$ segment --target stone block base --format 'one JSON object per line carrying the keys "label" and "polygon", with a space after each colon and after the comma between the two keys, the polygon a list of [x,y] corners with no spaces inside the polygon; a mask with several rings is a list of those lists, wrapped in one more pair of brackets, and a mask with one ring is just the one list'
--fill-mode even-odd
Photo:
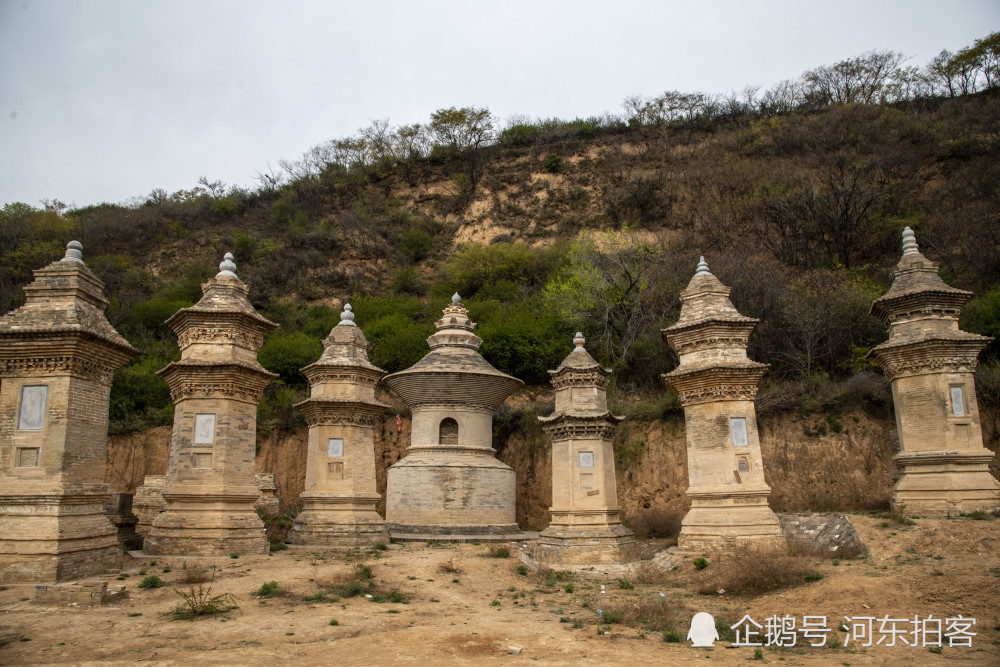
{"label": "stone block base", "polygon": [[619,524],[605,526],[551,525],[541,532],[536,542],[525,547],[528,554],[542,569],[549,568],[558,569],[562,567],[627,563],[639,559],[642,550],[631,532]]}
{"label": "stone block base", "polygon": [[436,537],[461,536],[474,538],[479,536],[497,538],[504,540],[519,539],[523,533],[521,529],[516,523],[487,525],[475,524],[464,525],[456,524],[444,526],[438,525],[398,524],[386,522],[386,527],[393,537],[405,538],[409,536],[419,536],[420,540]]}
{"label": "stone block base", "polygon": [[686,554],[719,553],[732,553],[740,544],[751,543],[768,548],[785,548],[787,544],[776,514],[767,506],[766,493],[753,493],[744,497],[728,494],[713,498],[708,494],[696,496],[689,493],[692,497],[692,507],[683,520],[678,540],[678,552]]}
{"label": "stone block base", "polygon": [[417,459],[411,456],[393,465],[387,472],[386,524],[392,533],[431,534],[497,535],[520,533],[515,514],[515,474],[512,469],[491,456],[448,456],[443,455]]}
{"label": "stone block base", "polygon": [[125,585],[118,585],[108,588],[108,581],[84,581],[79,583],[48,586],[44,585],[36,586],[34,601],[43,604],[70,604],[88,606],[93,606],[111,603],[126,599],[128,595],[128,591]]}
{"label": "stone block base", "polygon": [[246,489],[246,493],[206,494],[172,491],[168,487],[164,492],[167,508],[157,516],[144,543],[144,551],[149,555],[212,556],[267,554],[269,550],[264,524],[253,508],[258,495],[256,488]]}
{"label": "stone block base", "polygon": [[116,530],[103,512],[107,494],[79,494],[67,495],[0,496],[0,584],[63,581],[88,577],[120,568],[123,554],[116,538]]}
{"label": "stone block base", "polygon": [[132,509],[133,513],[138,519],[136,531],[142,538],[148,535],[157,516],[166,507],[162,495],[162,490],[166,482],[166,476],[145,476],[143,485],[137,488],[133,498]]}
{"label": "stone block base", "polygon": [[389,536],[384,521],[374,508],[380,496],[325,496],[305,493],[300,496],[304,509],[296,516],[295,523],[289,531],[288,538],[289,543],[300,545],[312,545],[346,549],[367,548],[377,542],[389,543]]}
{"label": "stone block base", "polygon": [[956,516],[980,510],[989,511],[1000,507],[1000,485],[989,471],[988,465],[993,456],[991,451],[983,449],[982,453],[977,451],[925,452],[899,454],[893,459],[901,474],[895,484],[892,500],[892,509],[897,512],[927,517],[941,517]]}
{"label": "stone block base", "polygon": [[55,554],[18,554],[0,553],[0,584],[6,585],[39,582],[55,582],[73,580],[120,570],[124,556],[120,547],[116,543],[108,547]]}

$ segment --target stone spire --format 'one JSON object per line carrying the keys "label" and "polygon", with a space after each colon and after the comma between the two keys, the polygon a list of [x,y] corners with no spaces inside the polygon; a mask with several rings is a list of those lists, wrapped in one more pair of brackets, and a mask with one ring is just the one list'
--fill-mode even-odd
{"label": "stone spire", "polygon": [[679,322],[663,331],[663,336],[679,356],[680,364],[675,370],[663,376],[664,381],[677,391],[685,412],[689,485],[687,493],[693,504],[683,521],[678,547],[686,551],[730,551],[738,542],[751,540],[783,544],[783,537],[776,517],[766,504],[770,489],[765,482],[753,401],[759,381],[767,369],[767,365],[752,361],[746,355],[747,341],[759,321],[739,314],[729,299],[730,290],[713,275],[702,257],[688,286],[681,294],[682,306]]}
{"label": "stone spire", "polygon": [[346,303],[340,316],[339,326],[356,326],[354,322],[355,315],[354,315],[352,307],[350,303]]}
{"label": "stone spire", "polygon": [[155,519],[144,545],[148,553],[168,555],[227,555],[233,553],[266,553],[268,548],[262,523],[253,507],[260,494],[255,477],[256,406],[265,387],[276,375],[265,370],[256,359],[264,336],[278,326],[257,314],[248,299],[247,286],[237,277],[231,253],[226,254],[215,276],[202,286],[203,296],[196,305],[180,310],[165,322],[177,335],[181,358],[158,372],[168,385],[175,404],[174,425],[167,479],[163,492],[166,508]]}
{"label": "stone spire", "polygon": [[350,304],[345,304],[340,320],[324,341],[324,351],[318,361],[302,369],[311,386],[310,398],[296,405],[310,426],[305,489],[300,497],[303,510],[297,516],[289,535],[292,543],[350,548],[369,546],[375,542],[388,540],[384,522],[375,509],[381,497],[377,491],[374,431],[378,418],[387,406],[375,399],[376,384],[385,375],[385,371],[371,364],[367,355],[368,344],[360,327],[356,326]]}
{"label": "stone spire", "polygon": [[601,367],[585,349],[585,339],[579,331],[573,338],[574,348],[555,371],[549,371],[555,391],[555,412],[547,417],[539,417],[544,429],[552,438],[552,501],[550,524],[523,556],[536,570],[541,568],[620,563],[637,558],[637,548],[631,532],[622,526],[617,495],[612,437],[622,417],[612,415],[607,409],[606,382],[612,370]]}
{"label": "stone spire", "polygon": [[427,339],[431,350],[425,357],[408,369],[387,376],[383,382],[410,407],[412,414],[411,445],[405,458],[391,466],[387,474],[386,520],[394,537],[431,534],[508,534],[519,530],[515,521],[514,472],[510,467],[497,460],[492,446],[492,416],[507,397],[524,383],[493,368],[477,351],[483,341],[473,333],[475,326],[456,293],[436,324],[437,331]]}
{"label": "stone spire", "polygon": [[104,507],[111,493],[104,480],[110,387],[114,370],[139,354],[109,323],[103,314],[108,303],[103,294],[103,283],[83,264],[81,243],[71,240],[62,259],[34,271],[34,281],[24,288],[26,304],[0,318],[0,375],[3,381],[0,403],[0,583],[65,580],[97,574],[119,566],[120,557],[115,528],[106,518]]}
{"label": "stone spire", "polygon": [[896,511],[906,510],[926,516],[945,516],[1000,506],[1000,488],[987,468],[994,455],[983,446],[973,375],[978,362],[978,353],[993,339],[959,330],[960,310],[973,293],[948,286],[938,275],[937,265],[920,254],[913,232],[908,226],[903,233],[903,250],[890,290],[872,304],[871,314],[889,327],[889,340],[873,348],[867,357],[882,368],[892,383],[901,451],[893,458],[900,475],[894,487],[892,503]]}

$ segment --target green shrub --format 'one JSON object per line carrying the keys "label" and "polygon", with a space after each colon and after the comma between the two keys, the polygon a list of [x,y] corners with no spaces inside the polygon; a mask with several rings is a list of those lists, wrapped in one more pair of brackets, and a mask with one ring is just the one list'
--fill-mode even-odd
{"label": "green shrub", "polygon": [[259,589],[250,594],[257,597],[270,597],[276,594],[279,590],[279,584],[275,581],[270,581],[261,585]]}
{"label": "green shrub", "polygon": [[503,303],[495,301],[477,302],[469,305],[470,315],[478,323],[477,333],[484,341],[479,350],[483,357],[498,369],[531,384],[546,384],[549,380],[548,371],[558,366],[572,348],[568,325],[552,312],[543,308],[537,299],[525,300],[523,296],[511,298],[512,303]]}
{"label": "green shrub", "polygon": [[526,565],[522,564],[518,564],[515,568],[516,573],[520,575],[527,575],[528,569]]}
{"label": "green shrub", "polygon": [[357,580],[351,580],[339,588],[338,592],[341,597],[348,598],[357,596],[364,593],[365,587],[361,581]]}
{"label": "green shrub", "polygon": [[339,621],[336,619],[332,619],[329,621],[329,625],[332,626],[339,626]]}
{"label": "green shrub", "polygon": [[679,631],[673,628],[668,628],[662,632],[662,636],[664,641],[670,643],[680,643],[684,641],[684,635]]}
{"label": "green shrub", "polygon": [[425,257],[429,251],[432,245],[433,239],[430,234],[422,229],[416,228],[411,228],[404,233],[401,242],[401,248],[412,261],[419,261]]}
{"label": "green shrub", "polygon": [[304,376],[300,373],[301,368],[316,361],[322,353],[322,346],[321,342],[301,332],[283,332],[279,329],[267,336],[258,354],[258,359],[261,365],[268,370],[278,374],[280,378],[287,383],[304,383]]}
{"label": "green shrub", "polygon": [[527,146],[537,141],[540,135],[540,128],[534,125],[521,123],[507,128],[499,134],[499,143],[512,146]]}
{"label": "green shrub", "polygon": [[175,620],[193,620],[198,617],[222,614],[238,608],[235,598],[230,594],[222,594],[212,595],[212,586],[214,582],[214,572],[212,579],[208,586],[199,585],[196,590],[192,585],[187,593],[174,589],[177,594],[182,598],[182,603],[171,612]]}
{"label": "green shrub", "polygon": [[558,153],[549,153],[543,161],[543,169],[550,173],[556,173],[561,171],[563,159]]}
{"label": "green shrub", "polygon": [[250,262],[254,257],[256,251],[257,245],[256,241],[245,231],[237,231],[233,237],[232,246],[232,251],[237,265]]}
{"label": "green shrub", "polygon": [[138,585],[139,588],[144,589],[161,588],[165,583],[156,575],[147,575]]}
{"label": "green shrub", "polygon": [[152,297],[146,300],[133,304],[129,312],[127,326],[134,330],[140,328],[152,333],[163,336],[169,335],[169,329],[165,324],[166,320],[173,316],[179,310],[193,305],[194,301],[182,300],[170,300],[159,297]]}
{"label": "green shrub", "polygon": [[423,283],[421,279],[420,272],[415,265],[408,265],[398,268],[393,272],[391,284],[393,292],[400,295],[419,295],[423,293]]}
{"label": "green shrub", "polygon": [[693,560],[692,562],[695,568],[699,570],[702,570],[708,567],[708,561],[705,557],[700,557]]}
{"label": "green shrub", "polygon": [[412,296],[374,297],[356,296],[351,301],[358,325],[363,327],[365,335],[370,344],[369,357],[372,363],[391,372],[402,370],[416,363],[429,351],[425,338],[434,332],[434,321],[440,317],[440,309],[435,313],[418,299]]}
{"label": "green shrub", "polygon": [[629,579],[625,578],[619,578],[617,581],[619,589],[625,590],[629,590],[634,589],[634,585]]}
{"label": "green shrub", "polygon": [[487,554],[488,556],[496,558],[510,558],[510,550],[507,546],[501,545],[495,545],[489,547]]}

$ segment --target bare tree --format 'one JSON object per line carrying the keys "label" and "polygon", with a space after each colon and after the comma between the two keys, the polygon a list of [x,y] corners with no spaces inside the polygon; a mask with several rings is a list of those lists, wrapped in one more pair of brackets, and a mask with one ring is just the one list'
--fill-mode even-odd
{"label": "bare tree", "polygon": [[138,432],[118,437],[110,442],[107,451],[107,462],[106,477],[107,481],[126,493],[132,493],[144,478],[146,458],[144,444]]}
{"label": "bare tree", "polygon": [[806,85],[806,96],[817,104],[841,103],[860,104],[875,104],[884,102],[889,84],[899,75],[899,66],[905,59],[903,54],[891,51],[869,51],[856,57],[847,59],[830,66],[823,66],[804,72],[802,78]]}

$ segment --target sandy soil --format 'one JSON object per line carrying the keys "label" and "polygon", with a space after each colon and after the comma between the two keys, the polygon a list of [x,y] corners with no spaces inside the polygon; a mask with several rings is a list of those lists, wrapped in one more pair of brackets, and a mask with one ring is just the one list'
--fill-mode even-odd
{"label": "sandy soil", "polygon": [[[516,558],[489,558],[486,545],[390,545],[386,551],[349,555],[296,547],[273,555],[227,559],[128,559],[123,576],[132,593],[128,601],[99,608],[46,606],[32,602],[33,586],[19,585],[0,590],[0,664],[116,664],[138,662],[161,664],[264,664],[294,660],[298,664],[354,664],[632,663],[646,661],[675,664],[714,662],[741,664],[754,660],[753,648],[692,648],[689,643],[665,643],[660,633],[615,624],[608,635],[598,635],[600,617],[596,610],[647,603],[661,606],[685,635],[694,611],[708,611],[733,623],[746,612],[759,623],[772,614],[827,615],[831,628],[845,616],[950,617],[960,614],[978,619],[971,648],[945,647],[940,655],[913,647],[764,648],[763,662],[796,665],[940,664],[1000,665],[1000,521],[919,519],[913,527],[859,515],[853,518],[873,557],[858,561],[810,560],[810,566],[823,575],[822,580],[752,598],[727,594],[704,596],[696,593],[712,570],[726,565],[715,561],[700,573],[686,560],[676,570],[623,591],[616,580],[574,578],[574,593],[535,574],[518,575]],[[193,621],[174,621],[168,615],[181,599],[172,588],[189,589],[179,581],[187,571],[210,562],[220,568],[212,593],[232,593],[240,609]],[[399,590],[409,596],[409,603],[375,603],[361,596],[325,602],[304,602],[326,580],[349,576],[361,561],[369,565],[381,591]],[[139,590],[140,567],[161,577],[168,584],[160,589]],[[267,581],[277,581],[284,593],[263,600],[250,594]],[[524,648],[520,656],[506,653],[510,645]],[[458,572],[441,569],[449,562]]]}

